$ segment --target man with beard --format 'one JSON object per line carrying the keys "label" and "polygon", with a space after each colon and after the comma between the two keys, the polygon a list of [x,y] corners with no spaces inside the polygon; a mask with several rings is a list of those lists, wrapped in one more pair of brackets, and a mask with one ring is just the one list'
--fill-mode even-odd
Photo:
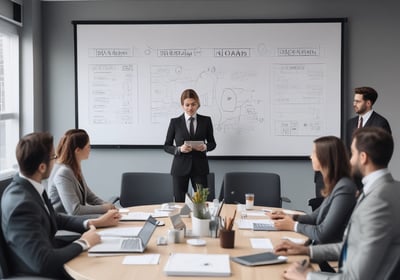
{"label": "man with beard", "polygon": [[380,127],[384,129],[391,134],[391,129],[389,124],[387,120],[381,115],[375,112],[372,108],[378,97],[376,90],[370,87],[359,87],[354,89],[354,93],[353,106],[355,112],[358,116],[352,118],[348,120],[346,128],[346,145],[350,148],[352,137],[354,130],[360,127]]}
{"label": "man with beard", "polygon": [[310,246],[300,245],[286,241],[276,247],[276,253],[282,255],[309,255],[312,262],[331,261],[339,261],[339,269],[337,273],[316,272],[307,264],[307,260],[301,263],[294,263],[283,275],[285,279],[360,279],[364,280],[383,279],[400,279],[400,182],[395,181],[387,168],[393,153],[394,145],[392,136],[382,128],[374,127],[356,129],[354,133],[351,148],[352,155],[350,160],[353,175],[362,175],[363,191],[359,197],[343,237],[343,242],[338,243]]}

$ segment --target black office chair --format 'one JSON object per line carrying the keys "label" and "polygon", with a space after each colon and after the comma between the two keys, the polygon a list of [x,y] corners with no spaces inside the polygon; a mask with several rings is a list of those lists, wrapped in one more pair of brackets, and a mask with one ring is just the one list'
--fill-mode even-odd
{"label": "black office chair", "polygon": [[[21,280],[49,280],[50,278],[41,277],[37,276],[12,276],[11,266],[8,261],[9,259],[7,251],[8,251],[6,241],[5,241],[1,226],[1,222],[0,224],[0,279],[7,279],[12,280],[16,279]],[[11,183],[12,179],[13,178],[11,178],[4,180],[0,181],[0,220],[1,218],[1,198],[3,193],[7,186]]]}
{"label": "black office chair", "polygon": [[212,201],[215,197],[215,174],[213,173],[209,173],[207,176],[207,186],[206,186],[209,190],[209,194],[207,199],[208,201]]}
{"label": "black office chair", "polygon": [[219,199],[225,198],[225,203],[238,203],[245,204],[245,193],[255,193],[255,199],[254,204],[258,206],[282,207],[282,201],[289,202],[291,201],[285,197],[281,197],[280,175],[274,173],[256,172],[230,172],[225,174],[223,181]]}
{"label": "black office chair", "polygon": [[136,172],[127,172],[122,174],[121,189],[119,200],[122,207],[127,207],[140,205],[159,204],[170,202],[174,200],[172,177],[169,173]]}

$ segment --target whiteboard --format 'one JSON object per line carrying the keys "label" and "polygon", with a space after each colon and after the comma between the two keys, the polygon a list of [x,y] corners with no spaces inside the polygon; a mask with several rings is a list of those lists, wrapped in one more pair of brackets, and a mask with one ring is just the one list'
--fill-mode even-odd
{"label": "whiteboard", "polygon": [[76,72],[76,126],[88,131],[93,147],[159,147],[164,143],[170,119],[183,113],[180,103],[180,95],[184,89],[192,88],[199,94],[201,105],[197,113],[212,117],[217,148],[208,155],[213,156],[256,157],[304,157],[310,154],[313,140],[319,136],[332,135],[340,137],[342,116],[342,19],[325,20],[274,21],[227,21],[208,22],[204,21],[184,22],[178,21],[156,22],[106,22],[74,21]]}

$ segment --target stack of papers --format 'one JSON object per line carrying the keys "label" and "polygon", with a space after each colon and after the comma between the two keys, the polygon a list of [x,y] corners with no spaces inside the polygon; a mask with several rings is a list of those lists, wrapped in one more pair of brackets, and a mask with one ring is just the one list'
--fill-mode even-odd
{"label": "stack of papers", "polygon": [[209,276],[213,277],[222,276],[230,276],[231,272],[228,254],[200,254],[178,253],[174,253],[170,255],[170,256],[164,268],[164,272],[169,276]]}

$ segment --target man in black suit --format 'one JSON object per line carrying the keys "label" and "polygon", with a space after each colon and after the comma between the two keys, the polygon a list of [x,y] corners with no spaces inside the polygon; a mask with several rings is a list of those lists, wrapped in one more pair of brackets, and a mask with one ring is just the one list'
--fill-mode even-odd
{"label": "man in black suit", "polygon": [[[214,138],[212,122],[210,117],[197,114],[197,111],[200,106],[200,101],[196,92],[192,89],[186,89],[181,96],[181,103],[184,113],[176,118],[172,118],[170,122],[164,146],[164,150],[174,156],[171,169],[171,173],[173,177],[175,202],[184,202],[186,193],[188,189],[189,178],[194,186],[200,183],[203,187],[207,187],[207,175],[209,172],[209,167],[206,153],[215,149],[216,143]],[[188,145],[186,141],[202,141],[203,143],[199,145]]]}
{"label": "man in black suit", "polygon": [[388,121],[381,115],[375,112],[372,108],[378,97],[378,93],[373,88],[369,87],[359,87],[354,89],[354,94],[353,107],[355,112],[358,116],[355,117],[348,120],[346,128],[346,145],[350,148],[352,139],[352,135],[355,129],[359,127],[380,127],[382,128],[391,134],[391,129]]}
{"label": "man in black suit", "polygon": [[[359,87],[354,89],[354,93],[353,106],[355,112],[357,116],[352,118],[347,121],[346,132],[346,144],[349,150],[351,146],[353,132],[358,128],[365,127],[380,127],[387,131],[387,132],[391,134],[391,129],[388,121],[381,115],[375,112],[372,108],[378,97],[376,90],[370,87]],[[354,180],[358,188],[358,189],[362,189],[361,177],[353,177]]]}
{"label": "man in black suit", "polygon": [[[95,231],[96,227],[107,226],[114,226],[118,223],[120,216],[117,210],[112,210],[96,219],[87,220],[83,217],[62,215],[56,213],[47,197],[46,191],[41,183],[44,179],[48,178],[57,155],[54,153],[53,138],[49,133],[31,133],[20,139],[16,149],[16,155],[20,170],[3,194],[1,200],[1,227],[7,247],[8,262],[13,275],[32,275],[49,277],[61,279],[70,279],[63,267],[65,263],[77,256],[83,251],[100,242],[100,237]],[[54,234],[60,229],[84,233],[79,239],[61,247]]]}

